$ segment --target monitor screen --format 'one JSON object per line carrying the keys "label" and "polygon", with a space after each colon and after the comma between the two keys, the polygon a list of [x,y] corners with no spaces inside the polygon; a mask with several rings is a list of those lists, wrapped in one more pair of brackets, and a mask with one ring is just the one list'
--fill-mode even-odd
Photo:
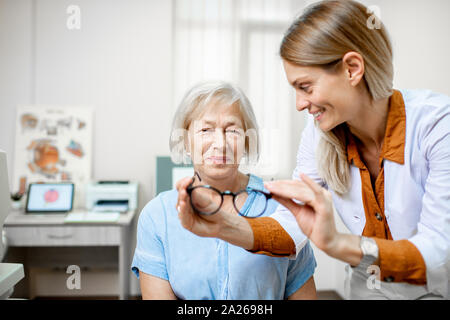
{"label": "monitor screen", "polygon": [[66,212],[72,210],[74,191],[74,183],[49,183],[37,184],[33,183],[29,185],[26,209],[26,212]]}

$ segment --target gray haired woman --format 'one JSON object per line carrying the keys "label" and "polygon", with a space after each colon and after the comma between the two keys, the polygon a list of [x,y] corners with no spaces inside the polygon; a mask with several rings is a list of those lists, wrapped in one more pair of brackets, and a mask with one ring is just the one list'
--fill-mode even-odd
{"label": "gray haired woman", "polygon": [[[146,205],[139,217],[136,248],[132,265],[132,270],[140,280],[143,299],[315,299],[316,295],[313,275],[316,264],[311,247],[307,242],[295,259],[257,255],[218,239],[198,237],[185,229],[179,219],[177,208],[178,191],[174,189],[160,194]],[[186,93],[174,117],[170,145],[174,161],[192,161],[195,173],[184,192],[189,192],[192,209],[202,216],[210,216],[221,210],[248,218],[271,214],[278,206],[264,188],[262,179],[254,175],[246,175],[239,170],[240,164],[244,158],[258,157],[257,123],[250,103],[242,91],[234,85],[224,82],[207,82],[196,85]]]}

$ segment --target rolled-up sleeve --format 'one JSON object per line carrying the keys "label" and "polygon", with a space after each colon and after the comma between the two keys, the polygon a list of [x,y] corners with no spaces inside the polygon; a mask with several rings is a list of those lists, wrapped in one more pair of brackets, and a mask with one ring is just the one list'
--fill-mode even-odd
{"label": "rolled-up sleeve", "polygon": [[285,295],[286,299],[298,290],[313,276],[315,269],[317,265],[314,255],[313,250],[310,245],[308,240],[300,251],[296,259],[296,260],[289,262],[288,272],[286,282]]}
{"label": "rolled-up sleeve", "polygon": [[426,283],[426,266],[423,258],[417,247],[410,240],[385,240],[387,239],[374,238],[378,246],[379,250],[380,279],[384,281],[401,282],[405,282],[417,285],[422,285]]}
{"label": "rolled-up sleeve", "polygon": [[[295,259],[298,254],[307,242],[307,238],[300,229],[292,213],[282,205],[279,205],[274,213],[268,218],[253,219],[250,223],[254,237],[254,247],[252,251],[269,255],[274,254],[283,254],[287,256],[291,259]],[[318,132],[314,125],[314,121],[312,116],[307,116],[307,123],[302,133],[301,141],[297,153],[297,164],[291,179],[299,180],[299,174],[304,173],[321,185],[325,185],[323,181],[318,175],[315,157],[315,151],[318,139]],[[278,236],[276,242],[272,235],[276,233]],[[270,218],[277,222],[270,222]],[[295,248],[295,253],[292,252]]]}
{"label": "rolled-up sleeve", "polygon": [[296,257],[296,246],[292,239],[286,231],[281,226],[278,221],[270,217],[261,217],[263,218],[251,219],[247,219],[253,232],[254,238],[254,244],[252,249],[247,251],[258,254],[263,254],[275,257]]}
{"label": "rolled-up sleeve", "polygon": [[160,198],[155,198],[146,205],[139,216],[137,231],[137,242],[131,268],[132,272],[139,278],[139,270],[143,272],[160,278],[168,281],[168,276],[165,259],[164,248],[154,220],[155,216],[160,217],[164,216],[162,204]]}

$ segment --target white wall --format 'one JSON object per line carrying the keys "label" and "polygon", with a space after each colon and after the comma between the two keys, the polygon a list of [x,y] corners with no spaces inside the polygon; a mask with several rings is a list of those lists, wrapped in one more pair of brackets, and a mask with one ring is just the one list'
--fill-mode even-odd
{"label": "white wall", "polygon": [[[16,106],[23,104],[90,105],[95,109],[93,164],[93,179],[136,179],[140,185],[140,209],[154,194],[155,155],[168,154],[168,138],[173,106],[172,95],[172,0],[131,0],[127,1],[99,0],[0,0],[0,148],[7,151],[10,177],[12,173]],[[450,95],[450,87],[447,80],[450,69],[450,43],[448,35],[450,28],[450,1],[444,0],[417,1],[399,0],[395,1],[379,0],[361,1],[367,5],[378,5],[381,10],[381,17],[389,30],[394,46],[395,88],[428,88]],[[315,278],[318,289],[337,289],[342,294],[343,279],[342,264],[315,250],[318,266]],[[68,5],[78,5],[81,10],[81,30],[71,32],[66,28],[67,10]],[[296,138],[292,148],[297,149],[303,124],[303,116],[292,107],[292,135]],[[133,279],[132,285],[134,293],[138,292],[137,282]],[[339,230],[346,230],[340,222]],[[294,157],[291,161],[293,170],[295,163]]]}
{"label": "white wall", "polygon": [[449,75],[450,71],[450,0],[432,0],[428,1],[416,0],[398,0],[394,1],[382,0],[361,1],[367,5],[378,5],[381,10],[381,18],[388,30],[394,47],[394,87],[399,88],[407,88],[412,89],[425,88],[450,95]]}
{"label": "white wall", "polygon": [[[152,183],[154,159],[156,154],[168,154],[168,138],[171,119],[172,92],[171,1],[145,0],[121,1],[100,0],[92,1],[71,1],[37,0],[37,8],[35,82],[35,103],[40,104],[63,104],[90,105],[95,108],[93,171],[93,179],[131,179],[140,181],[140,206],[148,201],[153,191]],[[66,28],[66,8],[74,3],[80,6],[82,15],[81,30],[72,32]]]}
{"label": "white wall", "polygon": [[[155,155],[168,153],[168,137],[172,114],[172,41],[172,1],[144,0],[121,1],[99,0],[92,1],[84,0],[66,1],[44,0],[1,0],[0,5],[0,109],[0,146],[7,151],[11,174],[14,147],[15,107],[20,104],[85,105],[93,107],[95,116],[93,163],[93,179],[137,179],[141,185],[140,201],[141,207],[152,196]],[[81,8],[81,30],[70,30],[66,29],[67,7],[75,4]],[[36,24],[33,25],[32,10],[36,11]]]}
{"label": "white wall", "polygon": [[[140,186],[139,203],[140,209],[150,200],[155,188],[153,184],[156,155],[168,155],[168,138],[172,115],[172,1],[148,0],[117,1],[105,0],[72,0],[68,1],[42,0],[1,0],[0,5],[0,113],[0,147],[8,153],[9,175],[12,176],[16,106],[22,104],[61,105],[85,105],[94,107],[93,179],[128,179],[138,181]],[[81,30],[70,30],[65,26],[68,15],[66,11],[69,5],[78,5],[81,10]],[[133,278],[133,288],[135,293],[137,282]]]}
{"label": "white wall", "polygon": [[11,182],[13,158],[15,123],[15,106],[19,104],[28,104],[32,102],[32,57],[33,53],[32,48],[32,10],[31,1],[10,1],[0,1],[0,109],[0,148],[7,152],[8,170]]}
{"label": "white wall", "polygon": [[[450,39],[449,35],[450,29],[450,1],[446,0],[367,0],[357,0],[368,7],[375,6],[379,7],[381,19],[387,28],[393,45],[394,53],[394,87],[399,89],[408,88],[412,89],[419,88],[425,88],[450,95],[450,88],[447,75],[450,71]],[[312,0],[305,0],[306,5],[318,1]]]}

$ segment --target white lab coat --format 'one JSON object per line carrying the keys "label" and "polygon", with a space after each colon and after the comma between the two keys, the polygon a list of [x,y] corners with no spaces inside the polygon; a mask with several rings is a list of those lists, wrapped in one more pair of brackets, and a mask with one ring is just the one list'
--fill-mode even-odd
{"label": "white lab coat", "polygon": [[[400,90],[403,96],[406,114],[405,161],[403,165],[384,159],[384,176],[385,186],[384,190],[385,214],[392,236],[394,240],[407,239],[415,245],[423,256],[426,266],[427,284],[423,286],[411,285],[404,283],[383,283],[383,287],[396,291],[396,297],[413,299],[428,294],[449,298],[450,290],[450,131],[450,97],[426,90]],[[349,230],[354,234],[361,235],[366,222],[362,198],[360,171],[356,166],[351,165],[351,189],[345,196],[340,197],[331,190],[335,208]],[[320,135],[319,129],[315,127],[313,119],[310,115],[303,133],[297,156],[297,165],[293,174],[293,179],[299,179],[299,172],[304,173],[326,188],[328,188],[317,172],[315,152]],[[298,253],[305,243],[306,237],[301,231],[291,213],[281,205],[272,216],[278,221],[294,240]]]}

